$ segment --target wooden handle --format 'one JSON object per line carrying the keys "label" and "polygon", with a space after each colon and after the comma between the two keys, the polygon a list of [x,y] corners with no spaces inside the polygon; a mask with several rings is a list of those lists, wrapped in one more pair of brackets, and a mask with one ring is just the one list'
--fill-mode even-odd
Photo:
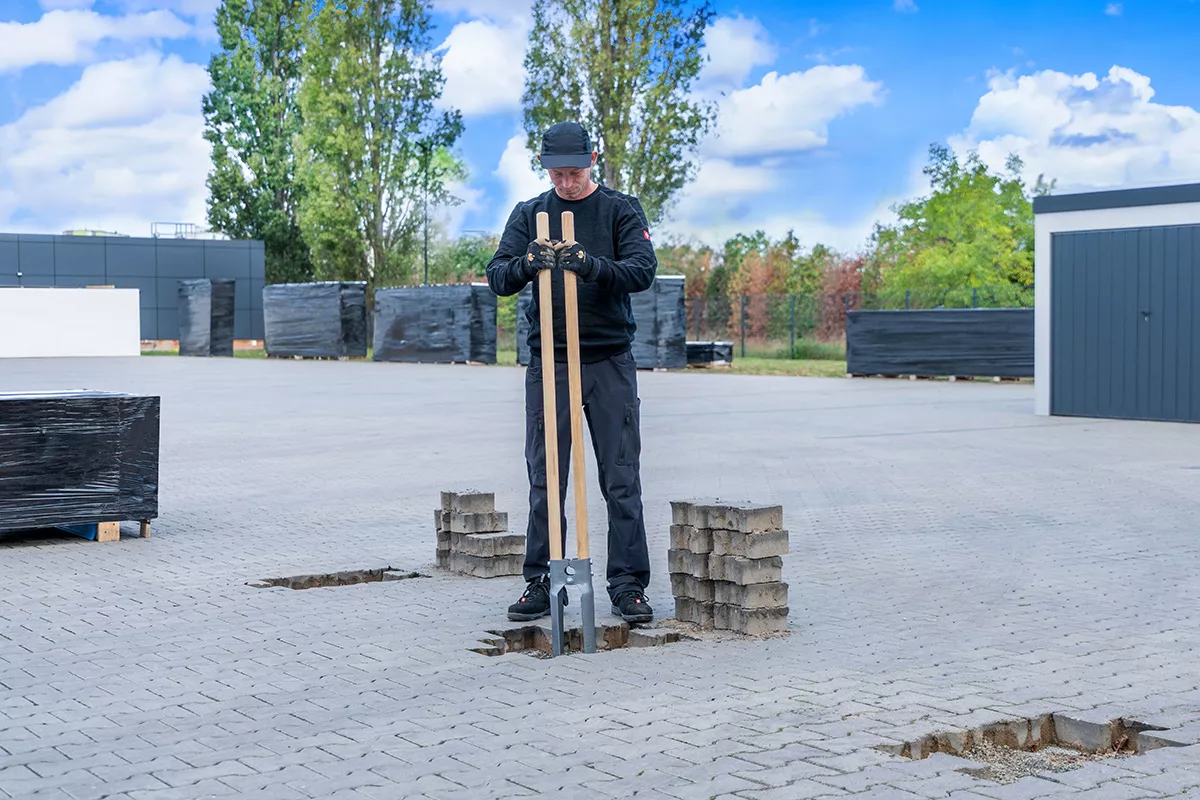
{"label": "wooden handle", "polygon": [[[583,440],[583,422],[578,317],[577,280],[574,272],[563,270],[565,307],[572,452],[572,469],[574,485],[574,506],[577,540],[577,557],[581,559],[589,558],[589,545],[586,492],[585,458]],[[573,212],[561,212],[562,240],[566,246],[575,242]]]}
{"label": "wooden handle", "polygon": [[[559,472],[556,392],[552,303],[552,274],[550,270],[540,270],[539,275],[539,302],[542,368],[543,404],[548,523],[550,554],[550,560],[562,560],[562,550],[561,505],[559,490]],[[549,243],[549,215],[545,212],[539,212],[536,217],[538,241]]]}

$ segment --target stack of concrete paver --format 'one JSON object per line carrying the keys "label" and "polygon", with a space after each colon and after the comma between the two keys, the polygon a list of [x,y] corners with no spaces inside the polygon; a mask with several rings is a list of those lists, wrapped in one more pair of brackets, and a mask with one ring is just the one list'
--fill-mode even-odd
{"label": "stack of concrete paver", "polygon": [[673,501],[668,565],[675,604],[675,619],[704,627],[756,635],[787,630],[788,621],[788,585],[782,581],[782,556],[789,552],[788,533],[782,526],[782,506],[746,505]]}
{"label": "stack of concrete paver", "polygon": [[521,575],[524,557],[525,535],[508,533],[508,513],[496,511],[494,494],[474,491],[459,492],[443,491],[441,495],[441,506],[435,512],[435,524],[437,537],[436,566],[455,572],[482,578]]}

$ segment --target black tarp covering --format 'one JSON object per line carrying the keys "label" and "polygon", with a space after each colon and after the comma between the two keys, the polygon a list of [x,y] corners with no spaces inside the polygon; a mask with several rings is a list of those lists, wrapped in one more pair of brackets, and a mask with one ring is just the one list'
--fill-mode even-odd
{"label": "black tarp covering", "polygon": [[179,352],[180,356],[233,356],[235,296],[235,283],[234,279],[212,278],[180,280],[178,288]]}
{"label": "black tarp covering", "polygon": [[439,286],[408,287],[379,290],[375,295],[374,360],[425,363],[496,363],[496,328],[497,298],[486,283]]}
{"label": "black tarp covering", "polygon": [[682,369],[687,366],[686,343],[686,327],[685,282],[683,276],[662,276],[655,280],[656,302],[655,318],[656,322],[656,358],[655,367],[669,369]]}
{"label": "black tarp covering", "polygon": [[1034,309],[935,309],[931,310],[852,311],[847,314],[847,372],[856,375],[909,375],[982,377],[1032,377],[1034,373]]}
{"label": "black tarp covering", "polygon": [[160,397],[85,391],[0,394],[0,531],[74,524],[150,520],[158,517]]}
{"label": "black tarp covering", "polygon": [[322,358],[365,357],[367,352],[366,282],[318,282],[314,283],[267,285],[263,290],[263,307],[266,351],[269,356]]}
{"label": "black tarp covering", "polygon": [[688,364],[733,363],[733,342],[720,342],[710,341],[708,342],[686,342],[686,348]]}
{"label": "black tarp covering", "polygon": [[521,365],[528,365],[531,360],[531,349],[528,342],[528,338],[530,330],[530,324],[527,317],[532,300],[533,283],[529,283],[518,293],[517,308],[517,362]]}
{"label": "black tarp covering", "polygon": [[[631,308],[637,328],[631,348],[638,368],[657,368],[680,369],[687,367],[686,332],[686,311],[684,291],[684,278],[680,276],[659,276],[648,290],[630,295]],[[517,359],[519,364],[528,365],[530,358],[530,350],[527,339],[530,327],[527,316],[531,301],[532,283],[523,289],[518,296],[517,317]]]}

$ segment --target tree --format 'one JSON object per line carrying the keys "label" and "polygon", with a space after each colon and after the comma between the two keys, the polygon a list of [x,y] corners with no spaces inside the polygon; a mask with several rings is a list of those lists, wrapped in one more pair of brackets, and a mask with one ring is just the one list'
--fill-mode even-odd
{"label": "tree", "polygon": [[209,70],[212,90],[203,97],[204,137],[211,145],[213,167],[208,177],[208,225],[233,237],[260,239],[264,241],[266,282],[307,281],[312,273],[310,255],[297,223],[297,200],[293,138],[301,126],[296,94],[299,88],[305,2],[301,0],[224,0],[215,14],[221,49],[210,59]]}
{"label": "tree", "polygon": [[298,99],[306,123],[299,137],[301,158],[298,173],[305,190],[300,209],[300,225],[313,251],[318,277],[366,280],[370,287],[412,281],[424,203],[450,205],[460,202],[449,193],[447,183],[465,174],[462,162],[450,153],[463,128],[458,111],[437,112],[434,106],[444,83],[439,56],[431,50],[429,0],[347,0],[318,7],[306,39],[304,82]]}
{"label": "tree", "polygon": [[[932,194],[897,206],[898,225],[876,227],[868,273],[889,289],[945,290],[966,287],[1032,284],[1033,278],[1034,243],[1032,202],[1020,176],[1024,164],[1013,154],[1007,159],[1003,177],[991,174],[976,152],[970,152],[962,165],[946,146],[936,144],[930,147],[930,160],[924,171],[930,178]],[[1045,194],[1053,187],[1038,177],[1033,194]]]}
{"label": "tree", "polygon": [[689,10],[687,0],[535,0],[529,48],[525,57],[524,123],[531,152],[539,151],[541,133],[554,122],[576,119],[591,132],[600,154],[596,166],[602,184],[638,197],[652,226],[663,218],[674,194],[695,176],[694,150],[715,121],[716,104],[694,98],[689,90],[703,63],[702,48],[704,31],[715,14],[709,1]]}

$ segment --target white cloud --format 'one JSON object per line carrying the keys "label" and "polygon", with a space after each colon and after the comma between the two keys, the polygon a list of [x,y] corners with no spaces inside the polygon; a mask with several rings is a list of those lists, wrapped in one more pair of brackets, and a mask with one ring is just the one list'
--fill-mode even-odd
{"label": "white cloud", "polygon": [[115,0],[116,3],[128,13],[155,10],[167,10],[192,21],[194,25],[194,37],[203,42],[219,42],[219,37],[215,24],[215,14],[222,0]]}
{"label": "white cloud", "polygon": [[518,203],[532,198],[550,189],[552,185],[544,171],[535,171],[530,167],[532,154],[527,148],[527,141],[525,133],[519,133],[510,138],[493,174],[503,182],[506,188],[506,197],[497,210],[498,217],[493,230],[502,230],[514,206]]}
{"label": "white cloud", "polygon": [[919,11],[919,9],[914,0],[894,0],[893,6],[896,11],[904,13],[915,13]]}
{"label": "white cloud", "polygon": [[1123,5],[1120,3],[1110,3],[1106,6],[1105,13],[1106,15],[1115,16],[1120,16],[1123,12]]}
{"label": "white cloud", "polygon": [[201,65],[186,63],[177,57],[148,54],[137,58],[90,65],[67,91],[0,129],[0,225],[18,216],[36,218],[42,231],[87,227],[148,236],[153,221],[205,222],[206,176],[210,166],[209,148],[202,138],[201,95],[210,88],[206,70]]}
{"label": "white cloud", "polygon": [[708,59],[700,74],[698,82],[702,88],[713,87],[740,87],[755,67],[774,63],[778,54],[766,30],[756,18],[739,17],[720,17],[706,29],[703,56]]}
{"label": "white cloud", "polygon": [[136,42],[146,40],[184,38],[192,32],[190,26],[169,11],[161,10],[121,17],[107,16],[88,10],[55,10],[47,13],[38,20],[30,23],[0,22],[0,72],[15,71],[38,64],[70,65],[83,63],[93,58],[93,47],[104,41]]}
{"label": "white cloud", "polygon": [[764,76],[758,85],[734,92],[721,101],[717,137],[706,140],[701,149],[705,155],[722,157],[743,156],[759,156],[798,151],[824,146],[828,139],[828,123],[859,105],[882,103],[881,84],[868,80],[862,66],[838,66],[818,65],[808,70],[780,75],[773,71]]}
{"label": "white cloud", "polygon": [[443,52],[442,67],[446,82],[439,102],[443,105],[459,109],[467,116],[518,110],[521,105],[525,74],[522,60],[529,28],[523,21],[494,23],[482,20],[457,23],[439,48]]}
{"label": "white cloud", "polygon": [[1193,107],[1167,105],[1155,102],[1149,77],[1116,65],[1101,79],[1093,73],[1074,75],[1048,70],[1018,77],[1010,73],[991,76],[987,93],[981,97],[968,128],[949,142],[961,154],[974,147],[993,169],[1001,168],[1008,153],[1015,152],[1025,161],[1027,181],[1042,173],[1058,180],[1057,191],[1120,186],[1183,182],[1200,179],[1200,113]]}

